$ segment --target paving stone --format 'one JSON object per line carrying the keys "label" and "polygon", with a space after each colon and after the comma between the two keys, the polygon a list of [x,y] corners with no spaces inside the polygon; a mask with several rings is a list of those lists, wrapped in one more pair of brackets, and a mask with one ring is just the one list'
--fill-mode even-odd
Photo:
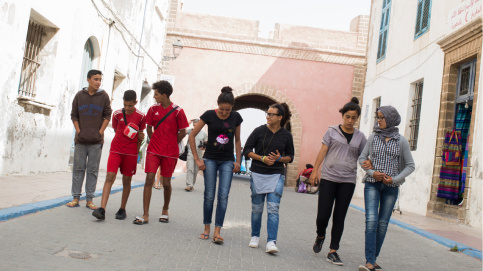
{"label": "paving stone", "polygon": [[[241,178],[234,178],[222,235],[225,239],[225,244],[220,246],[198,238],[203,229],[202,221],[203,203],[203,180],[201,176],[192,192],[185,192],[184,176],[173,179],[173,189],[169,223],[159,223],[158,219],[163,205],[163,190],[153,190],[149,224],[139,226],[132,223],[134,216],[142,214],[142,187],[133,189],[127,207],[128,218],[123,221],[113,219],[120,203],[121,193],[110,195],[105,221],[98,221],[91,215],[92,211],[84,207],[85,202],[81,202],[81,208],[69,208],[62,206],[0,223],[1,269],[16,270],[79,270],[84,269],[107,270],[285,270],[356,270],[364,261],[364,213],[351,208],[347,216],[339,254],[345,266],[335,266],[326,261],[330,239],[326,240],[322,251],[318,254],[312,253],[312,246],[315,236],[315,226],[317,195],[298,194],[289,188],[285,189],[281,203],[278,247],[281,251],[277,256],[265,253],[266,237],[266,213],[263,217],[260,247],[256,249],[247,247],[250,240],[250,215],[251,209],[249,180]],[[450,252],[447,248],[435,242],[391,224],[378,262],[387,270],[481,270],[482,262],[460,253]],[[85,260],[57,255],[62,250],[97,255]],[[99,196],[94,202],[100,203]],[[330,233],[330,225],[326,232]]]}

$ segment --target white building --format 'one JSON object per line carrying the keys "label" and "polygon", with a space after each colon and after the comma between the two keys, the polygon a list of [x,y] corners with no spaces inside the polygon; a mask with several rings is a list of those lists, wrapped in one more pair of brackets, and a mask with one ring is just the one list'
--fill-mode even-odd
{"label": "white building", "polygon": [[[105,89],[111,98],[113,111],[123,107],[122,98],[124,90],[133,89],[138,93],[138,108],[145,112],[153,102],[150,85],[161,77],[164,46],[170,6],[170,0],[149,0],[141,1],[119,0],[88,0],[76,1],[54,0],[27,0],[21,1],[8,0],[0,2],[0,33],[2,40],[0,55],[0,87],[2,94],[0,101],[2,116],[0,123],[0,174],[28,174],[40,172],[52,172],[69,170],[69,156],[73,139],[73,127],[70,115],[73,98],[76,92],[87,85],[86,79],[87,71],[91,69],[100,69],[104,75],[101,88]],[[111,127],[106,130],[105,145],[109,146],[113,136],[113,131]],[[105,147],[100,167],[105,169],[109,147]]]}
{"label": "white building", "polygon": [[[483,100],[478,98],[478,87],[481,83],[482,22],[481,15],[482,0],[416,0],[406,1],[372,0],[367,57],[367,69],[360,129],[367,135],[371,134],[374,123],[374,112],[379,105],[394,105],[401,115],[402,121],[399,126],[400,132],[409,140],[417,169],[400,189],[400,209],[407,211],[438,218],[455,221],[481,228],[482,190],[483,169],[479,164],[483,155],[482,134]],[[462,182],[458,183],[463,196],[455,201],[437,197],[442,161],[442,152],[446,131],[451,130],[454,125],[458,126],[462,125],[462,116],[466,116],[467,124],[463,125],[462,131],[469,131],[467,178],[464,178],[465,188],[461,190]],[[359,185],[355,194],[363,197],[363,186]],[[358,178],[362,178],[362,170]]]}

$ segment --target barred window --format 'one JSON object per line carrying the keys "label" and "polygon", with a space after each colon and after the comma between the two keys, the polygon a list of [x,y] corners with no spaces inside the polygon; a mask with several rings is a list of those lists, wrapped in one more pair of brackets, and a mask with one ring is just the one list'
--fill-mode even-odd
{"label": "barred window", "polygon": [[45,33],[44,27],[30,20],[27,35],[24,54],[19,87],[19,94],[22,96],[35,97],[35,84],[37,77],[37,72],[40,66],[39,55],[41,48],[42,37]]}
{"label": "barred window", "polygon": [[410,136],[409,140],[410,150],[413,151],[417,149],[417,144],[419,131],[419,127],[421,111],[421,106],[423,87],[423,82],[419,82],[415,84],[415,88],[414,97],[412,101],[412,116],[410,122]]}
{"label": "barred window", "polygon": [[431,0],[418,0],[417,13],[416,19],[415,34],[415,39],[422,35],[428,31],[430,26],[431,4]]}
{"label": "barred window", "polygon": [[371,124],[371,130],[377,123],[377,110],[381,105],[381,97],[376,97],[378,98],[373,99],[373,103],[372,104],[374,112],[374,117]]}
{"label": "barred window", "polygon": [[389,26],[391,0],[383,0],[383,5],[382,9],[381,22],[379,32],[379,39],[377,57],[377,62],[378,62],[384,59],[386,55],[387,41],[388,32]]}

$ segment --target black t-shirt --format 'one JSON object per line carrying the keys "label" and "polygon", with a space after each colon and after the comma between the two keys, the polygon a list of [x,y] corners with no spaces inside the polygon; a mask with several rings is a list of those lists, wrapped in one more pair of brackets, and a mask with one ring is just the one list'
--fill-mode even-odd
{"label": "black t-shirt", "polygon": [[[281,127],[275,134],[265,125],[261,125],[254,130],[250,135],[247,140],[244,147],[243,155],[246,156],[252,151],[261,156],[267,156],[272,152],[276,153],[277,149],[282,156],[289,156],[291,159],[290,164],[294,158],[294,147],[292,134],[287,130]],[[252,160],[251,171],[262,174],[284,174],[284,166],[282,162],[275,162],[273,165],[269,166],[258,160]]]}
{"label": "black t-shirt", "polygon": [[339,125],[339,129],[340,129],[342,133],[345,137],[347,140],[347,142],[349,145],[353,136],[353,133],[350,134],[343,131],[343,128],[342,130],[341,125]]}
{"label": "black t-shirt", "polygon": [[227,119],[223,120],[217,116],[215,110],[208,110],[199,118],[208,125],[208,143],[203,157],[207,159],[225,161],[234,161],[234,137],[236,128],[244,121],[238,112],[232,111]]}

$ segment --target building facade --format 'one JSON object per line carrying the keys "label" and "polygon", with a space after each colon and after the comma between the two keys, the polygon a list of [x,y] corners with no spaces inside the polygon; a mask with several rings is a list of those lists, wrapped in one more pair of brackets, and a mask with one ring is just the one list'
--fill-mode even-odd
{"label": "building facade", "polygon": [[[161,77],[163,47],[165,43],[169,0],[132,1],[128,0],[113,0],[51,1],[39,0],[19,1],[8,0],[0,2],[0,33],[4,41],[1,46],[0,55],[2,62],[0,69],[0,83],[2,95],[0,102],[3,118],[0,124],[0,174],[30,174],[41,172],[68,171],[73,141],[73,127],[70,115],[74,95],[83,87],[87,86],[86,76],[89,69],[100,69],[104,74],[101,88],[109,94],[113,111],[123,106],[122,98],[124,90],[133,89],[138,93],[138,108],[145,112],[153,102],[151,84]],[[106,168],[109,146],[114,134],[110,125],[105,134],[105,145],[100,168]]]}
{"label": "building facade", "polygon": [[[338,31],[301,26],[276,24],[270,38],[259,38],[259,21],[257,21],[183,12],[180,5],[176,5],[173,0],[169,21],[173,24],[168,26],[167,45],[181,39],[184,49],[176,61],[165,61],[162,72],[174,79],[173,101],[190,101],[183,107],[189,118],[198,118],[205,110],[217,107],[216,101],[222,87],[231,86],[234,90],[236,100],[235,109],[253,108],[266,110],[270,104],[285,102],[290,106],[293,115],[288,127],[294,136],[295,156],[294,162],[288,165],[286,185],[293,185],[299,171],[305,168],[305,164],[314,162],[321,145],[322,138],[328,127],[340,123],[341,119],[339,109],[354,96],[361,98],[364,78],[368,23],[368,16],[359,16],[352,20],[350,31]],[[166,54],[170,53],[170,48],[165,45]]]}
{"label": "building facade", "polygon": [[[416,171],[409,176],[400,190],[399,205],[401,209],[419,214],[462,223],[481,228],[482,223],[481,208],[483,170],[479,165],[482,150],[482,100],[477,98],[480,82],[482,39],[481,0],[420,0],[408,1],[372,0],[367,57],[367,69],[363,102],[363,112],[360,128],[364,133],[369,134],[374,126],[376,107],[383,105],[393,105],[401,115],[400,133],[408,139],[416,165]],[[455,191],[451,197],[444,196],[442,183],[447,179],[443,173],[449,164],[443,161],[447,143],[451,138],[451,134],[456,135],[461,134],[461,142],[458,142],[461,156],[458,167],[454,172],[455,179],[450,182]],[[356,195],[363,196],[363,185],[356,188]],[[359,175],[360,180],[363,174],[362,169]]]}

